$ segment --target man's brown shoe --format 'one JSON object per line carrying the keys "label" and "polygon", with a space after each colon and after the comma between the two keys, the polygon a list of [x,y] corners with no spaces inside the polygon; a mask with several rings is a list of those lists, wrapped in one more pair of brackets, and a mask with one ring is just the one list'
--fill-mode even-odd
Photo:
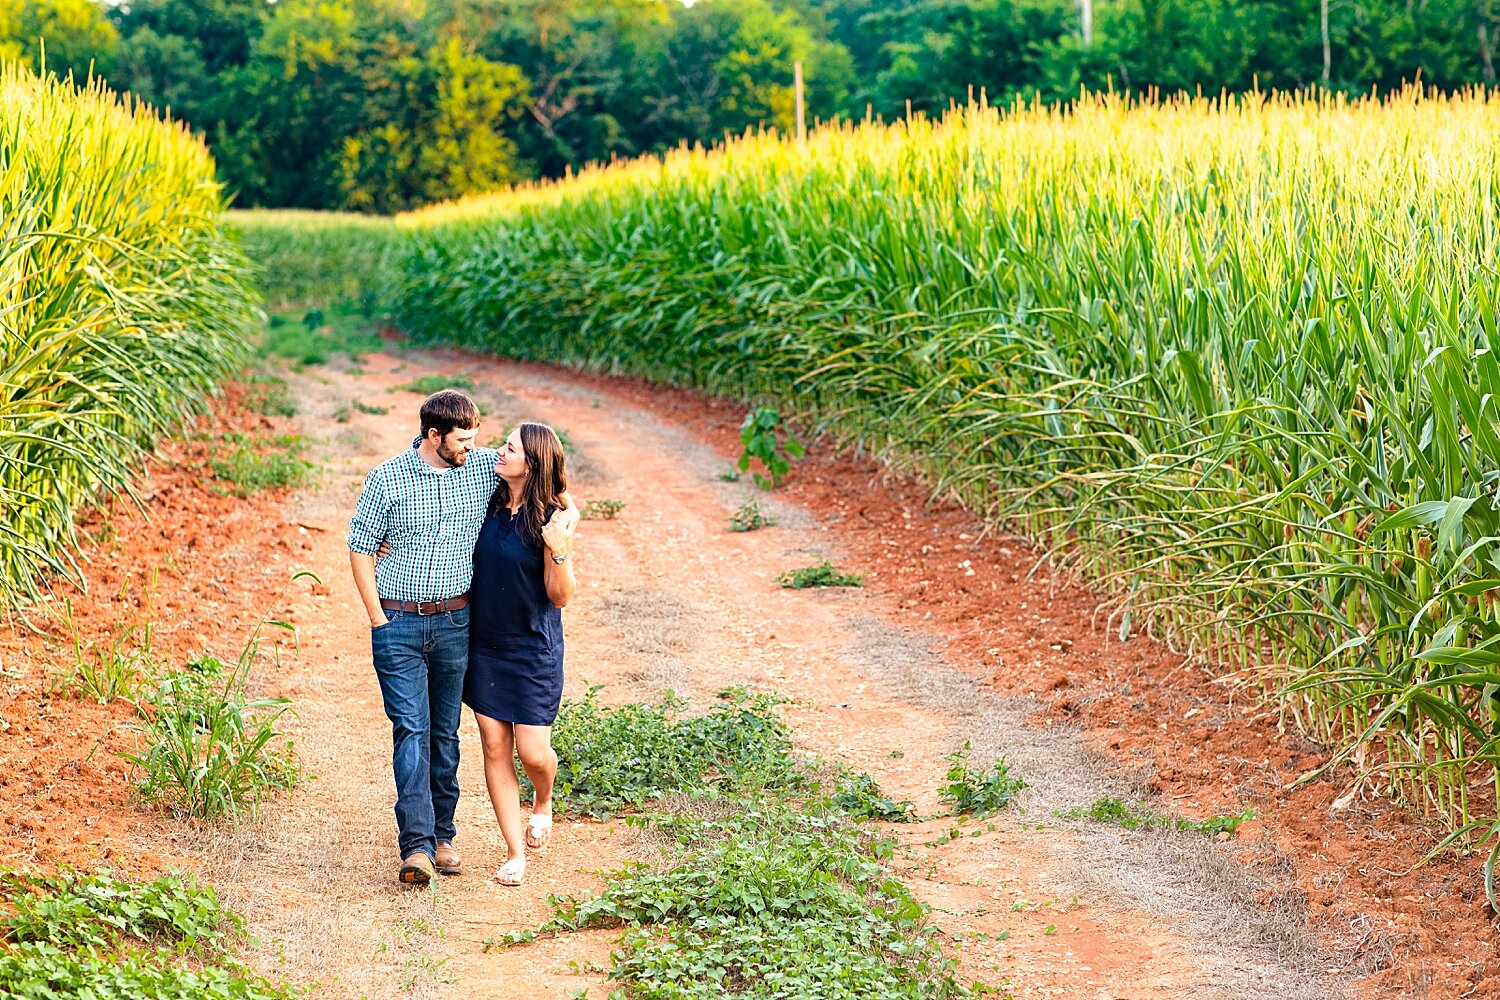
{"label": "man's brown shoe", "polygon": [[444,875],[456,875],[461,873],[462,867],[462,858],[450,842],[438,842],[434,863],[437,872]]}
{"label": "man's brown shoe", "polygon": [[425,886],[431,882],[435,875],[433,864],[426,854],[421,852],[416,852],[404,860],[399,872],[399,881],[404,884]]}

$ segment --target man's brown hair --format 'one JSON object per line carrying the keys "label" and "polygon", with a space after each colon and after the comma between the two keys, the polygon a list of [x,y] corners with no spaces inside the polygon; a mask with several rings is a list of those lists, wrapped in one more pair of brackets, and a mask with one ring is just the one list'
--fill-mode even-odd
{"label": "man's brown hair", "polygon": [[478,427],[480,422],[480,410],[472,398],[462,391],[455,389],[443,389],[425,398],[420,410],[421,436],[425,439],[430,430],[435,430],[444,437],[456,428],[468,430]]}

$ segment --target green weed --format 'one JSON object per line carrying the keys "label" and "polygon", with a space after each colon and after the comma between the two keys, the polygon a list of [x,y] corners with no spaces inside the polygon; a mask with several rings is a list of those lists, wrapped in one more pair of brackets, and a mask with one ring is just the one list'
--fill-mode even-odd
{"label": "green weed", "polygon": [[336,355],[343,355],[357,362],[366,354],[380,351],[383,346],[382,338],[369,319],[353,306],[341,304],[327,309],[313,308],[301,314],[296,323],[286,322],[287,317],[296,313],[273,315],[261,337],[261,353],[266,356],[286,359],[301,365],[323,364]]}
{"label": "green weed", "polygon": [[855,820],[876,820],[888,822],[910,822],[915,820],[915,808],[912,802],[905,800],[896,800],[884,794],[872,776],[864,773],[841,768],[835,780],[834,791],[831,800],[834,805]]}
{"label": "green weed", "polygon": [[790,469],[789,459],[800,459],[806,451],[799,441],[788,433],[778,411],[769,407],[761,406],[748,413],[742,425],[741,434],[744,450],[736,465],[741,473],[749,470],[752,459],[758,460],[769,475],[764,477],[758,470],[754,475],[754,482],[764,490],[778,486]]}
{"label": "green weed", "polygon": [[729,530],[736,532],[748,532],[764,527],[776,525],[776,519],[774,514],[757,502],[752,501],[744,504],[740,507],[730,516],[728,524]]}
{"label": "green weed", "polygon": [[314,465],[300,457],[306,446],[304,440],[298,435],[247,436],[240,434],[226,434],[220,439],[218,449],[208,462],[215,477],[228,486],[229,492],[236,496],[245,497],[265,489],[289,488],[304,485],[313,478]]}
{"label": "green weed", "polygon": [[580,811],[602,815],[650,802],[670,792],[688,793],[694,805],[683,813],[634,815],[626,822],[652,828],[669,843],[656,864],[636,863],[605,875],[606,887],[597,895],[548,899],[553,915],[541,926],[485,940],[485,951],[584,928],[622,928],[624,933],[608,971],[621,996],[689,1000],[738,995],[829,1000],[925,1000],[975,994],[955,979],[956,964],[942,953],[926,907],[886,871],[897,843],[859,822],[866,817],[904,818],[911,806],[884,798],[872,778],[839,767],[832,797],[813,776],[827,771],[816,761],[798,762],[776,709],[783,699],[731,689],[707,716],[681,719],[681,700],[605,708],[593,687],[581,702],[565,703],[554,736],[571,802]]}
{"label": "green weed", "polygon": [[940,787],[939,796],[942,801],[951,803],[955,814],[970,814],[981,817],[994,813],[1007,806],[1026,785],[1025,781],[1010,774],[1004,757],[997,758],[990,772],[982,773],[969,767],[970,744],[967,740],[962,748],[944,758],[951,764],[946,776],[947,784]]}
{"label": "green weed", "polygon": [[664,795],[679,792],[728,791],[779,786],[802,780],[793,763],[789,733],[774,708],[783,701],[771,695],[752,695],[739,688],[721,691],[721,701],[705,716],[681,718],[685,703],[669,693],[656,705],[631,704],[612,709],[599,702],[597,685],[589,689],[582,700],[565,700],[553,730],[552,742],[559,759],[556,789],[560,807],[572,813],[604,817],[640,807]]}
{"label": "green weed", "polygon": [[829,1000],[884,1000],[957,997],[965,992],[927,922],[929,910],[885,870],[895,842],[869,833],[843,816],[804,813],[796,803],[744,800],[723,802],[727,818],[706,821],[683,817],[657,818],[657,825],[677,838],[658,866],[635,865],[606,875],[607,886],[597,897],[554,899],[554,917],[535,931],[509,935],[509,943],[582,928],[623,927],[626,932],[609,974],[632,996],[694,1000],[741,994],[774,997],[817,997]]}
{"label": "green weed", "polygon": [[405,391],[417,393],[425,396],[446,389],[455,389],[472,392],[476,387],[471,378],[464,375],[429,374],[421,376],[411,381],[395,387],[390,391]]}
{"label": "green weed", "polygon": [[1118,798],[1104,796],[1087,806],[1059,812],[1060,818],[1085,819],[1120,826],[1128,830],[1149,829],[1165,829],[1195,832],[1211,837],[1224,832],[1232,833],[1245,822],[1255,818],[1254,809],[1248,809],[1238,814],[1219,814],[1200,821],[1147,809],[1134,809]]}
{"label": "green weed", "polygon": [[356,399],[351,401],[350,405],[355,411],[370,415],[387,415],[390,411],[390,407],[368,404]]}
{"label": "green weed", "polygon": [[585,520],[614,519],[626,505],[623,501],[610,499],[587,500],[580,513],[580,517]]}
{"label": "green weed", "polygon": [[857,587],[862,585],[863,576],[854,574],[845,574],[838,570],[827,560],[818,565],[787,570],[777,575],[776,582],[786,589],[803,589],[815,587]]}
{"label": "green weed", "polygon": [[151,639],[152,627],[147,623],[141,626],[130,625],[111,639],[107,645],[91,641],[84,643],[75,626],[73,633],[74,662],[69,673],[62,678],[67,687],[81,696],[103,704],[118,700],[134,701],[138,699],[142,686],[155,670]]}
{"label": "green weed", "polygon": [[253,411],[264,415],[293,416],[298,412],[297,401],[292,397],[287,381],[283,378],[268,373],[252,372],[243,376],[243,383],[245,387],[245,405]]}
{"label": "green weed", "polygon": [[7,873],[0,876],[8,913],[0,919],[0,996],[23,998],[87,997],[96,1000],[195,1000],[206,997],[240,1000],[281,1000],[299,995],[297,989],[273,985],[244,967],[229,951],[244,938],[244,924],[237,915],[223,908],[211,887],[199,887],[191,877],[162,876],[147,884],[130,882],[105,871],[85,875],[65,869],[54,875]]}
{"label": "green weed", "polygon": [[250,668],[259,653],[265,624],[290,628],[280,623],[262,623],[251,637],[232,670],[213,657],[196,660],[162,680],[152,700],[142,707],[144,721],[132,728],[143,737],[145,747],[139,752],[121,754],[143,774],[137,789],[143,799],[183,815],[214,821],[253,813],[266,796],[298,785],[303,775],[292,746],[275,727],[290,703],[282,698],[248,699],[244,686]]}

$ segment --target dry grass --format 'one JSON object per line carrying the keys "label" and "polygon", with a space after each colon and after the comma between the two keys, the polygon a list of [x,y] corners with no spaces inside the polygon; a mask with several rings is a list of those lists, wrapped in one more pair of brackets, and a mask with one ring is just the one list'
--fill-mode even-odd
{"label": "dry grass", "polygon": [[628,683],[641,685],[650,691],[670,690],[685,693],[690,687],[688,664],[683,659],[700,646],[698,616],[671,593],[646,588],[607,590],[589,605],[590,617],[605,630],[618,636],[622,651],[632,662],[620,678]]}

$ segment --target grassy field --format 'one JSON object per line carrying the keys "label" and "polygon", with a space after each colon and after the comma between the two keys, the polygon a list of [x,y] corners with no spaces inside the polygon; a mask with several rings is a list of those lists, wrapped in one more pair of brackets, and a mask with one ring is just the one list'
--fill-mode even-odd
{"label": "grassy field", "polygon": [[968,107],[944,120],[822,129],[803,148],[769,135],[585,173],[569,181],[448,205],[399,221],[409,245],[388,301],[401,325],[418,339],[650,378],[779,405],[922,476],[994,521],[1026,534],[1111,594],[1111,628],[1162,635],[1272,695],[1304,730],[1355,755],[1395,792],[1453,823],[1487,822],[1500,752],[1500,567],[1497,465],[1494,271],[1498,104],[1477,95],[1433,100],[1409,93],[1387,101],[1206,99],[1136,107],[1116,98],[1088,99],[1072,110]]}
{"label": "grassy field", "polygon": [[279,211],[233,211],[227,214],[228,226],[257,268],[256,280],[272,306],[288,306],[341,301],[370,309],[392,290],[394,258],[403,245],[402,234],[390,220],[354,214],[287,210]]}
{"label": "grassy field", "polygon": [[141,454],[164,435],[178,433],[202,410],[205,399],[246,357],[245,338],[255,321],[257,300],[244,278],[246,261],[222,227],[223,199],[207,149],[185,129],[122,102],[97,84],[79,89],[8,65],[0,69],[0,512],[0,574],[8,607],[33,594],[47,574],[79,579],[73,559],[73,513],[104,491],[127,492]]}

